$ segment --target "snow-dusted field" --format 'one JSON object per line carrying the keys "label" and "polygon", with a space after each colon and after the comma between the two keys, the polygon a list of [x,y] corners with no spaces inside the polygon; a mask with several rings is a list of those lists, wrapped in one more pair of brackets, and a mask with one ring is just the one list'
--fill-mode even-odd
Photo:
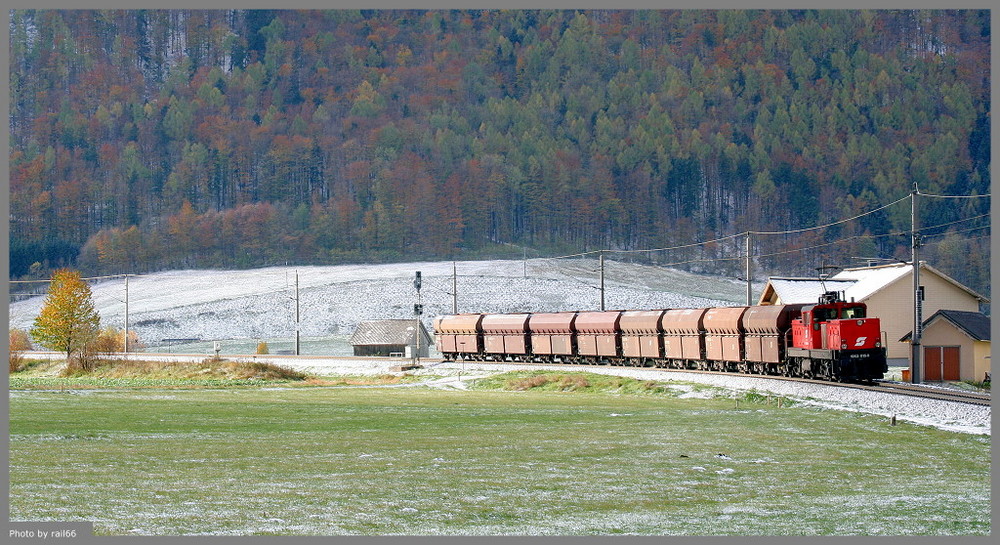
{"label": "snow-dusted field", "polygon": [[[349,336],[360,321],[393,318],[410,318],[417,294],[412,281],[418,269],[423,275],[421,298],[425,306],[424,323],[429,327],[434,316],[452,312],[452,262],[425,262],[417,263],[315,267],[279,267],[240,271],[172,271],[129,278],[129,324],[147,344],[158,345],[165,339],[266,339],[294,337],[295,279],[298,274],[302,337]],[[491,312],[589,310],[600,308],[598,260],[574,259],[564,260],[492,261],[462,262],[457,263],[458,312]],[[699,382],[730,390],[758,390],[806,401],[811,404],[891,416],[921,424],[970,433],[990,433],[990,408],[919,400],[888,395],[746,377],[727,377],[674,373],[643,369],[592,369],[596,372],[608,372],[645,379]],[[606,309],[636,309],[696,307],[741,304],[745,296],[745,283],[650,266],[606,261]],[[322,374],[361,374],[387,371],[396,361],[346,359],[281,360],[280,364]],[[93,296],[103,324],[123,328],[125,313],[125,280],[118,279],[93,284]],[[10,327],[29,328],[43,301],[41,296],[10,304]],[[421,372],[450,376],[466,370],[465,378],[498,370],[483,365],[439,364]],[[462,387],[458,379],[444,379],[441,384]]]}
{"label": "snow-dusted field", "polygon": [[[311,267],[278,267],[238,271],[173,271],[130,277],[128,287],[129,325],[147,345],[158,345],[165,339],[265,339],[294,337],[295,327],[295,278],[298,273],[301,336],[350,335],[360,321],[412,317],[417,295],[413,282],[416,270],[422,273],[421,299],[425,306],[424,321],[429,329],[435,315],[452,313],[452,262],[422,262],[397,264]],[[500,261],[458,262],[457,267],[458,312],[487,312],[597,310],[600,304],[598,261],[594,259],[559,260]],[[698,275],[671,269],[608,261],[605,270],[606,309],[640,309],[718,306],[744,302],[745,284],[731,279]],[[125,280],[117,279],[93,284],[93,298],[104,326],[125,327]],[[10,304],[10,327],[29,328],[40,310],[43,296]]]}

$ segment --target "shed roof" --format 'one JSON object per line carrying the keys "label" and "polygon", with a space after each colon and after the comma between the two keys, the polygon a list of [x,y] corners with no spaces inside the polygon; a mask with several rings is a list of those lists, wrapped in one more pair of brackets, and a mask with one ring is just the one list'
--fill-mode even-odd
{"label": "shed roof", "polygon": [[[776,295],[780,304],[809,304],[816,303],[820,295],[827,291],[846,291],[856,282],[852,281],[839,281],[828,279],[822,282],[814,278],[770,277],[768,284],[761,296],[761,302],[769,300],[770,291]],[[844,293],[848,298],[851,296]]]}
{"label": "shed roof", "polygon": [[[350,342],[352,346],[377,345],[415,345],[415,321],[411,319],[386,319],[388,320],[368,321],[359,323],[357,328],[351,337]],[[431,339],[425,327],[421,322],[420,327],[422,334],[422,344],[427,345]]]}
{"label": "shed roof", "polygon": [[[931,324],[940,319],[946,320],[951,323],[958,329],[976,341],[991,341],[991,318],[979,312],[974,312],[954,310],[939,310],[922,323],[925,331]],[[909,342],[912,334],[912,330],[902,338],[899,342]]]}

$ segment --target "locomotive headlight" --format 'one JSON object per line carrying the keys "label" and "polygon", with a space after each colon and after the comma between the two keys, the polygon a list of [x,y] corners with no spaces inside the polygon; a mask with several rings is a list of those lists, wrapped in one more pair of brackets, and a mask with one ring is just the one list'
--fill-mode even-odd
{"label": "locomotive headlight", "polygon": [[858,326],[862,326],[864,322],[864,321],[860,319],[856,321]]}
{"label": "locomotive headlight", "polygon": [[842,343],[841,347],[846,350],[848,347],[847,343],[846,341],[842,341]]}
{"label": "locomotive headlight", "polygon": [[876,341],[875,346],[877,348],[881,348],[881,346],[882,346],[880,341]]}

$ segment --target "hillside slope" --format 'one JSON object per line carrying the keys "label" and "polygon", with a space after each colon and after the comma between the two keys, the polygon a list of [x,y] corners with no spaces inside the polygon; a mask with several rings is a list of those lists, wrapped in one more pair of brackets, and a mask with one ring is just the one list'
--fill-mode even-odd
{"label": "hillside slope", "polygon": [[[13,10],[10,27],[10,275],[43,279],[56,266],[74,266],[89,274],[414,260],[513,258],[511,244],[551,256],[590,249],[637,250],[694,244],[747,231],[786,231],[825,225],[904,199],[915,186],[930,194],[984,195],[990,188],[990,22],[987,10]],[[810,274],[821,264],[848,266],[854,256],[904,259],[909,251],[910,203],[904,200],[885,211],[809,235],[758,237],[752,250],[785,274]],[[924,257],[981,293],[988,282],[988,252],[986,200],[923,202],[920,221],[929,240]],[[664,263],[698,262],[701,272],[733,276],[719,246],[698,244],[664,257]]]}
{"label": "hillside slope", "polygon": [[[147,344],[158,344],[164,339],[250,339],[294,336],[295,278],[298,273],[301,333],[304,337],[352,333],[359,321],[376,319],[411,318],[417,295],[412,282],[416,271],[423,273],[422,300],[425,306],[424,320],[429,328],[434,316],[452,311],[452,262],[422,262],[384,265],[353,265],[318,267],[278,267],[239,271],[172,271],[129,278],[129,324]],[[599,277],[597,260],[521,261],[458,262],[458,312],[532,312],[570,310],[595,310],[599,308]],[[606,309],[672,308],[740,304],[745,296],[745,284],[729,279],[697,275],[675,270],[609,261],[606,265]],[[125,303],[124,279],[94,284],[93,296],[104,326],[124,327]],[[43,301],[40,296],[10,305],[11,327],[29,328]]]}

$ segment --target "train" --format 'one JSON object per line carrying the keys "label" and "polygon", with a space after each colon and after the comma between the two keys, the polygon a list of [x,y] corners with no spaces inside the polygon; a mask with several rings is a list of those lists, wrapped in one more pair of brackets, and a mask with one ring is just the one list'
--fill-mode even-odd
{"label": "train", "polygon": [[840,382],[871,382],[883,378],[888,369],[885,336],[878,317],[868,317],[865,303],[844,300],[843,292],[826,292],[813,304],[793,304],[703,308],[491,314],[477,313],[442,315],[433,320],[437,348],[445,360],[612,365],[697,370],[817,379]]}

